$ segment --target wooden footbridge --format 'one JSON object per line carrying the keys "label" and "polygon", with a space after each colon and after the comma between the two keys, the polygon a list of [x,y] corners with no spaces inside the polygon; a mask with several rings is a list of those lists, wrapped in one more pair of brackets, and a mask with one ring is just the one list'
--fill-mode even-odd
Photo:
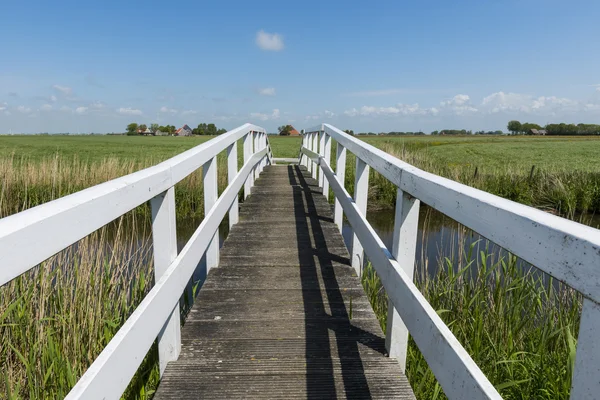
{"label": "wooden footbridge", "polygon": [[[571,399],[595,399],[600,391],[600,346],[596,337],[600,327],[600,238],[596,230],[489,194],[419,170],[325,123],[306,132],[298,160],[290,165],[276,165],[264,129],[248,123],[155,166],[0,220],[0,284],[4,284],[61,250],[146,201],[151,201],[156,284],[66,397],[70,399],[119,399],[154,342],[158,341],[161,380],[155,399],[311,398],[406,399],[415,398],[404,373],[409,332],[449,399],[501,399],[499,394],[412,282],[420,200],[486,237],[582,293],[584,297]],[[176,245],[174,185],[200,167],[204,178],[205,218],[179,254]],[[393,246],[388,250],[366,219],[369,171],[371,167],[398,187]],[[387,330],[383,333],[358,279],[367,258],[380,276],[389,299]],[[185,322],[180,318],[179,300],[203,255],[209,273]],[[219,197],[217,190],[217,154],[227,152],[228,186]],[[344,187],[347,150],[356,155],[354,195],[349,194]],[[231,230],[221,250],[218,246],[218,226],[227,214]],[[348,252],[340,233],[345,216],[353,232],[352,246]],[[237,141],[243,141],[243,166],[238,170]],[[335,170],[330,164],[333,139],[336,144]],[[335,195],[332,207],[329,202],[330,190]],[[237,204],[243,187],[244,202]]]}

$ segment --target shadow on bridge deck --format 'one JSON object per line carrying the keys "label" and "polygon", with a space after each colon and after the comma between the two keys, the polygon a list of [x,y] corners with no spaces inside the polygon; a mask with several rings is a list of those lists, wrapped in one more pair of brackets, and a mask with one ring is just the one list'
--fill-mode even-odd
{"label": "shadow on bridge deck", "polygon": [[348,252],[333,218],[331,207],[321,193],[316,182],[302,166],[267,166],[240,211],[240,223],[233,227],[221,250],[220,267],[211,270],[182,330],[182,352],[178,361],[169,364],[156,394],[155,399],[179,398],[299,398],[410,399],[414,398],[409,384],[395,361],[385,357],[384,337],[359,280],[350,265]]}

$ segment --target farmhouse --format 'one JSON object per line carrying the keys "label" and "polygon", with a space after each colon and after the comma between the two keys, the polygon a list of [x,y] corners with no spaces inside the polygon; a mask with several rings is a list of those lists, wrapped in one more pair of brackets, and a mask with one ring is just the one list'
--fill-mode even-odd
{"label": "farmhouse", "polygon": [[301,135],[300,132],[298,132],[293,126],[292,128],[289,132],[289,136],[299,136]]}
{"label": "farmhouse", "polygon": [[546,135],[547,133],[547,131],[543,129],[530,129],[528,133],[531,135]]}
{"label": "farmhouse", "polygon": [[192,134],[192,129],[186,124],[185,124],[175,132],[175,135],[178,136],[191,136]]}

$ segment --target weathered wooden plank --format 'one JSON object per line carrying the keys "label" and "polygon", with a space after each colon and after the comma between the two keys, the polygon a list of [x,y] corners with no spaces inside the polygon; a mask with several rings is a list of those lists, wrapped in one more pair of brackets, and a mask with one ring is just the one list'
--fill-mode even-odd
{"label": "weathered wooden plank", "polygon": [[[269,181],[274,185],[288,185],[303,188],[299,204],[288,191],[272,190],[262,195],[253,193],[243,205],[239,224],[233,227],[222,248],[220,268],[211,270],[182,331],[183,355],[178,361],[170,363],[154,399],[177,398],[357,398],[414,399],[412,391],[397,362],[386,358],[384,337],[358,277],[352,267],[338,227],[333,222],[332,210],[323,196],[307,190],[310,172],[303,173],[298,166],[266,168],[262,177],[256,181],[257,187],[272,174],[281,176],[285,171],[291,179]],[[277,208],[270,208],[254,197],[272,199]],[[264,231],[264,223],[278,218],[268,228]]]}

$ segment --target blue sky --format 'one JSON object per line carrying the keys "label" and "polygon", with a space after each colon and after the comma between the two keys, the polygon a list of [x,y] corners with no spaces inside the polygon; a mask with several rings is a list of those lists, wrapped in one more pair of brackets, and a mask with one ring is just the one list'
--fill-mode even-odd
{"label": "blue sky", "polygon": [[290,123],[300,129],[324,122],[355,131],[432,130],[448,128],[483,129],[505,129],[508,119],[545,123],[558,121],[600,123],[600,1],[517,0],[436,1],[254,1],[201,2],[197,1],[20,1],[3,2],[0,20],[0,132],[120,132],[131,122],[197,126],[201,122],[212,122],[229,129],[249,121],[273,131],[280,125]]}

